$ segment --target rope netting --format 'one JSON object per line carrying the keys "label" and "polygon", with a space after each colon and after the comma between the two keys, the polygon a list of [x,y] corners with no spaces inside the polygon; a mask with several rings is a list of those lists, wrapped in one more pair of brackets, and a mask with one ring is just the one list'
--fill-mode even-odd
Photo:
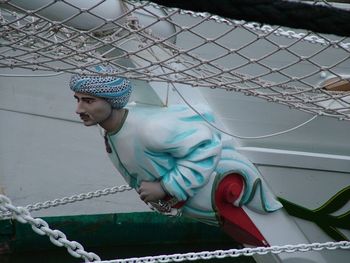
{"label": "rope netting", "polygon": [[[326,115],[350,121],[350,84],[349,80],[350,58],[350,38],[328,34],[322,34],[300,29],[294,29],[225,18],[207,13],[198,13],[175,8],[162,7],[151,2],[106,0],[83,1],[79,0],[70,1],[42,0],[25,1],[21,0],[2,0],[0,6],[0,18],[1,22],[0,37],[0,69],[22,69],[43,71],[48,74],[54,72],[71,73],[92,71],[91,66],[99,64],[107,64],[115,66],[120,71],[120,75],[139,80],[186,84],[191,86],[224,89],[228,91],[237,91],[262,98],[318,115]],[[315,10],[326,7],[328,12],[335,12],[347,26],[350,12],[346,10],[350,5],[343,4],[340,8],[329,8],[330,4],[324,1],[318,1]],[[260,6],[266,2],[266,6],[272,1],[259,1]],[[345,29],[343,36],[349,34]],[[283,6],[283,1],[276,1]]]}

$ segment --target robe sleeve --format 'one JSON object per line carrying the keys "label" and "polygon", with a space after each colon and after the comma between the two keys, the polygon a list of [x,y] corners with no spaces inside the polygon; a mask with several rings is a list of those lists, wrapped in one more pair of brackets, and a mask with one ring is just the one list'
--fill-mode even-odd
{"label": "robe sleeve", "polygon": [[[145,126],[142,133],[142,140],[145,146],[146,152],[154,165],[163,167],[164,172],[160,177],[160,181],[165,191],[170,195],[175,197],[181,201],[185,200],[192,196],[202,187],[208,183],[210,177],[215,170],[220,157],[222,147],[221,142],[220,134],[216,133],[205,123],[197,120],[191,121],[182,121],[176,118],[163,118],[158,120],[148,122]],[[163,165],[165,160],[168,165]]]}

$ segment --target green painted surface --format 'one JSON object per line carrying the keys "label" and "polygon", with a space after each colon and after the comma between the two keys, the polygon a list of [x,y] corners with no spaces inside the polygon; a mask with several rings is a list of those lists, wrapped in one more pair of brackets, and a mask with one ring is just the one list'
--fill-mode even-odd
{"label": "green painted surface", "polygon": [[279,199],[288,213],[293,216],[307,220],[313,222],[319,226],[322,230],[332,238],[337,241],[350,240],[338,229],[350,230],[350,211],[343,212],[342,214],[334,215],[339,210],[344,206],[350,201],[350,186],[347,186],[333,196],[326,202],[320,207],[312,210],[301,206],[284,199],[279,197]]}
{"label": "green painted surface", "polygon": [[[191,252],[198,251],[236,248],[240,246],[233,241],[217,227],[207,225],[185,218],[170,218],[154,213],[144,212],[142,213],[133,213],[53,217],[42,218],[49,224],[51,229],[57,229],[66,234],[68,240],[77,241],[83,245],[86,251],[98,253],[103,259],[128,258],[129,257]],[[45,262],[82,262],[81,259],[73,259],[64,248],[59,248],[53,245],[47,236],[40,236],[33,231],[30,225],[8,220],[0,221],[0,248],[3,253],[0,257],[0,262],[8,263],[17,263],[30,258],[30,262],[41,262],[42,257],[46,257]],[[219,262],[254,262],[250,257],[244,257],[244,259],[224,259]],[[217,260],[210,260],[211,263]]]}

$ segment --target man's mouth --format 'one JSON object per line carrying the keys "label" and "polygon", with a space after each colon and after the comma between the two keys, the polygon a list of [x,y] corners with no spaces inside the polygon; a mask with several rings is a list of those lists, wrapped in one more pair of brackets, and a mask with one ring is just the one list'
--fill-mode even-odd
{"label": "man's mouth", "polygon": [[80,119],[83,121],[88,121],[89,119],[90,118],[86,115],[80,115]]}

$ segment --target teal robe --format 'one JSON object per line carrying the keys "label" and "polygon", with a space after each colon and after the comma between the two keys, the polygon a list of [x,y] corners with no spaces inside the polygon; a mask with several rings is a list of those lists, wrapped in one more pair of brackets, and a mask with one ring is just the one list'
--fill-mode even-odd
{"label": "teal robe", "polygon": [[191,217],[210,224],[217,224],[216,211],[212,201],[215,190],[214,186],[221,178],[230,173],[237,173],[242,175],[244,180],[244,190],[239,201],[232,205],[246,205],[257,211],[264,212],[271,212],[281,208],[281,204],[277,201],[265,184],[255,166],[247,159],[236,151],[232,140],[222,139],[222,134],[208,124],[208,122],[215,124],[214,116],[210,110],[203,106],[197,106],[202,116],[199,115],[185,105],[176,105],[162,108],[158,107],[148,107],[135,105],[128,108],[128,114],[121,128],[117,131],[107,134],[107,138],[112,150],[109,156],[114,165],[119,171],[130,186],[137,189],[143,181],[159,181],[165,190],[170,196],[175,197],[180,201],[186,201],[185,205],[181,208],[184,215]]}

